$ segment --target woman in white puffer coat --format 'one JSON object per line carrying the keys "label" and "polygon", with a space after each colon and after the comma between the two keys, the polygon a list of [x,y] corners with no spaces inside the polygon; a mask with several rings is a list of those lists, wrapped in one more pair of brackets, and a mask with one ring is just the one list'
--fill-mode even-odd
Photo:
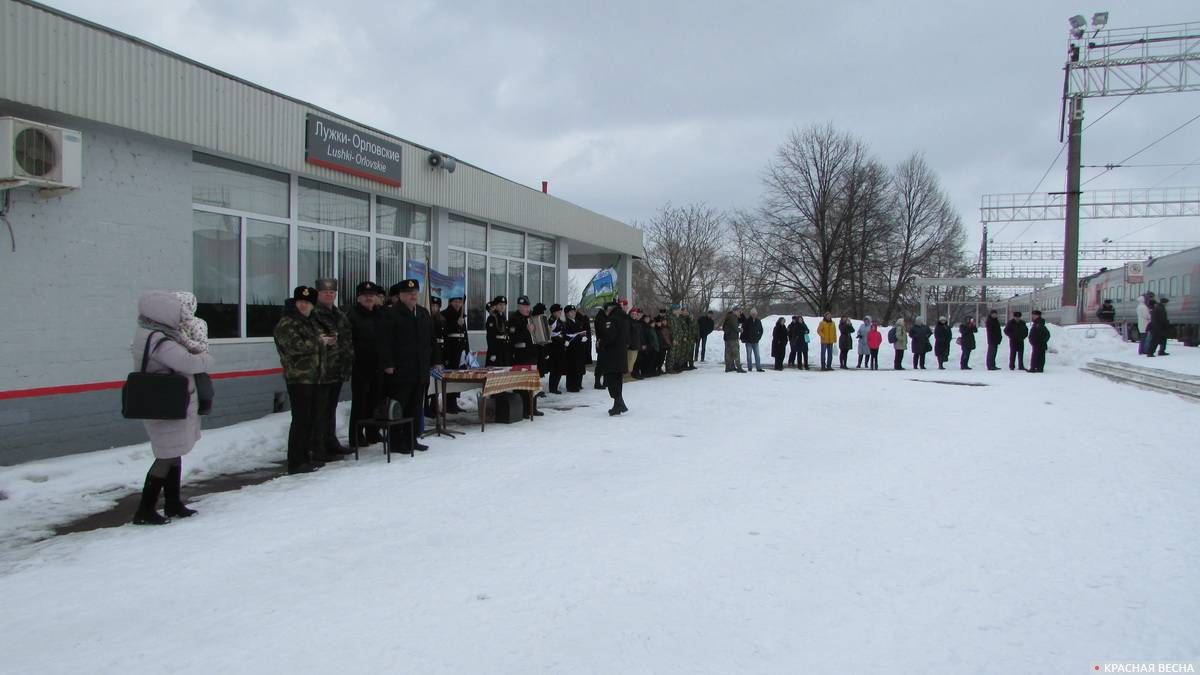
{"label": "woman in white puffer coat", "polygon": [[[187,517],[197,513],[183,504],[180,493],[182,469],[181,457],[191,451],[200,436],[199,401],[195,375],[208,373],[215,363],[207,348],[207,325],[195,317],[196,299],[190,292],[147,291],[138,300],[138,326],[131,348],[135,370],[141,370],[144,351],[148,340],[151,347],[145,370],[149,373],[177,373],[189,376],[189,400],[187,418],[180,420],[143,420],[156,459],[147,473],[139,506],[133,520],[135,524],[166,524],[170,517]],[[165,493],[165,517],[156,511],[159,492]]]}

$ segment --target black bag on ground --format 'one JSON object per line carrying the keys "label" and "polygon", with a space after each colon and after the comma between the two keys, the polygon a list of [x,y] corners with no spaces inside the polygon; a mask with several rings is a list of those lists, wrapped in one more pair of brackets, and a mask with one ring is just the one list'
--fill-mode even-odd
{"label": "black bag on ground", "polygon": [[526,416],[525,403],[524,399],[519,392],[509,391],[489,397],[492,402],[493,416],[493,422],[508,424],[519,422]]}
{"label": "black bag on ground", "polygon": [[[151,350],[150,341],[156,331],[152,331],[148,336],[144,349],[141,369],[137,372],[130,372],[122,389],[122,416],[127,419],[180,420],[187,418],[189,399],[189,376],[173,372],[169,373],[147,373],[146,368]],[[165,335],[154,344],[154,349],[170,338]]]}

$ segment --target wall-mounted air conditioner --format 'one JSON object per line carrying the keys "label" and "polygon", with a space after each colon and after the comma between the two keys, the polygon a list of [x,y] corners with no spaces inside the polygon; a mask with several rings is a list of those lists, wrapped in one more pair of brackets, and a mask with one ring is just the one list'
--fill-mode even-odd
{"label": "wall-mounted air conditioner", "polygon": [[79,188],[81,184],[82,164],[82,136],[80,132],[10,117],[0,117],[0,189],[7,183],[15,182],[42,188]]}

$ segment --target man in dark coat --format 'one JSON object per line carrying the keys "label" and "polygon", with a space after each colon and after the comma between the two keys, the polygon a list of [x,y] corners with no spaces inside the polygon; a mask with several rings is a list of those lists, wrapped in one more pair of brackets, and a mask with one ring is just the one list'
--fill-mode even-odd
{"label": "man in dark coat", "polygon": [[565,338],[566,380],[566,388],[568,392],[578,392],[582,390],[582,383],[591,349],[590,324],[582,312],[577,312],[576,307],[572,305],[567,305],[564,312],[565,318],[564,334]]}
{"label": "man in dark coat", "polygon": [[642,379],[642,375],[637,369],[638,358],[645,349],[646,339],[641,318],[641,310],[635,306],[629,311],[628,316],[630,320],[630,333],[627,350],[627,370],[633,379],[638,380]]}
{"label": "man in dark coat", "polygon": [[938,364],[938,369],[945,369],[944,365],[948,360],[949,357],[952,332],[949,326],[947,317],[941,316],[933,330],[934,342],[934,351]]}
{"label": "man in dark coat", "polygon": [[996,310],[991,310],[985,324],[988,348],[986,358],[986,365],[988,370],[999,370],[996,364],[997,353],[1002,340],[1002,328]]}
{"label": "man in dark coat", "polygon": [[808,369],[808,347],[805,336],[810,332],[804,320],[794,314],[788,326],[788,335],[790,350],[788,358],[788,366],[796,365],[798,369]]}
{"label": "man in dark coat", "polygon": [[[352,431],[357,421],[374,417],[376,408],[384,396],[383,372],[380,363],[380,347],[384,329],[383,288],[372,282],[366,281],[359,284],[356,289],[356,304],[346,314],[351,327],[355,355],[351,379],[352,401],[350,417]],[[351,436],[351,445],[357,447],[378,443],[382,440],[378,428],[367,431],[365,437],[361,434]]]}
{"label": "man in dark coat", "polygon": [[[414,419],[414,433],[417,418],[424,415],[423,403],[428,390],[431,367],[442,369],[441,360],[429,311],[418,304],[419,282],[414,279],[405,279],[400,284],[399,302],[388,310],[380,355],[382,369],[387,377],[390,396],[401,404],[404,416]],[[414,440],[408,433],[392,437],[393,452],[407,452]],[[429,447],[416,441],[415,448],[423,451]]]}
{"label": "man in dark coat", "polygon": [[913,369],[926,369],[926,355],[931,349],[930,339],[933,333],[931,329],[925,324],[922,318],[918,317],[914,319],[914,325],[909,329],[908,333],[912,355]]}
{"label": "man in dark coat", "polygon": [[1029,332],[1029,340],[1032,347],[1029,372],[1034,373],[1043,373],[1048,345],[1050,338],[1050,333],[1039,309],[1032,312],[1033,325]]}
{"label": "man in dark coat", "polygon": [[[531,311],[530,299],[523,294],[517,298],[517,311],[512,313],[507,324],[512,352],[512,365],[537,366],[539,358],[539,352],[537,346],[533,341],[530,329]],[[530,411],[532,416],[543,416],[544,414],[536,409],[536,399],[542,392],[521,391],[520,394],[525,401],[525,408]]]}
{"label": "man in dark coat", "polygon": [[614,402],[613,407],[608,411],[610,416],[615,416],[628,411],[623,398],[623,377],[627,369],[627,355],[630,336],[630,325],[628,316],[617,302],[610,302],[605,305],[604,311],[597,316],[595,326],[596,334],[600,341],[596,362],[596,370],[604,376],[610,396]]}
{"label": "man in dark coat", "polygon": [[[464,356],[469,350],[469,345],[466,320],[466,315],[463,309],[464,298],[460,296],[449,299],[447,308],[440,312],[441,318],[443,367],[449,370],[461,369],[465,367],[463,363]],[[462,412],[457,403],[458,393],[451,393],[446,395],[446,413]]]}
{"label": "man in dark coat", "polygon": [[966,370],[970,370],[969,363],[970,355],[976,346],[976,340],[975,335],[977,331],[977,327],[974,317],[969,317],[959,326],[961,350],[960,365],[960,369]]}
{"label": "man in dark coat", "polygon": [[[548,359],[549,373],[549,392],[553,394],[560,394],[559,385],[563,375],[567,373],[566,336],[568,326],[563,316],[563,308],[556,303],[551,305],[548,323],[550,342],[545,348]],[[568,375],[568,386],[570,380]]]}
{"label": "man in dark coat", "polygon": [[455,297],[450,299],[447,307],[441,312],[443,364],[446,369],[459,369],[463,367],[462,363],[464,354],[469,351],[469,347],[465,313],[463,309],[464,297]]}
{"label": "man in dark coat", "polygon": [[340,459],[352,452],[348,447],[342,446],[336,435],[336,412],[344,381],[352,378],[355,356],[351,325],[344,312],[335,305],[338,293],[338,280],[334,278],[317,279],[318,302],[313,311],[313,317],[323,335],[333,336],[335,344],[330,351],[330,362],[324,371],[321,383],[325,388],[323,401],[325,419],[321,426],[325,433],[326,459],[335,460]]}
{"label": "man in dark coat", "polygon": [[[607,316],[604,308],[600,308],[597,312],[590,325],[594,338],[598,358],[599,349],[603,348],[603,335],[597,325],[601,320]],[[603,374],[599,367],[594,367],[594,389],[605,389]]]}
{"label": "man in dark coat", "polygon": [[531,315],[531,307],[529,297],[522,295],[517,298],[517,310],[508,317],[507,325],[512,353],[512,365],[536,365],[538,361],[538,353],[530,332],[529,323]]}
{"label": "man in dark coat", "polygon": [[1159,297],[1151,312],[1151,341],[1147,350],[1147,356],[1155,357],[1155,349],[1157,345],[1157,356],[1170,355],[1166,350],[1166,346],[1171,327],[1168,316],[1167,309],[1168,297]]}
{"label": "man in dark coat", "polygon": [[1011,372],[1019,362],[1020,370],[1026,370],[1024,360],[1024,346],[1029,330],[1020,311],[1015,311],[1005,327],[1004,334],[1008,337],[1010,348],[1009,368]]}
{"label": "man in dark coat", "polygon": [[1107,299],[1103,301],[1101,308],[1097,312],[1097,318],[1104,323],[1113,324],[1115,317],[1116,311],[1111,299]]}
{"label": "man in dark coat", "polygon": [[697,319],[697,337],[694,361],[697,357],[701,362],[705,361],[707,342],[707,338],[715,329],[715,322],[713,310],[708,310],[706,314]]}
{"label": "man in dark coat", "polygon": [[512,362],[511,342],[507,319],[507,299],[503,296],[498,296],[491,302],[491,309],[485,324],[485,328],[487,344],[487,366],[510,366]]}

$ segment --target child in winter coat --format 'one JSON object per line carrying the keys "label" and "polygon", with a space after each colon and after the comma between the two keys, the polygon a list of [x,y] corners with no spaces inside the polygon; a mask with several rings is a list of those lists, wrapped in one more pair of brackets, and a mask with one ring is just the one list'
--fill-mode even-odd
{"label": "child in winter coat", "polygon": [[878,370],[878,352],[883,340],[883,337],[879,330],[879,325],[877,321],[872,321],[870,328],[867,334],[867,344],[869,351],[869,368],[872,370]]}

